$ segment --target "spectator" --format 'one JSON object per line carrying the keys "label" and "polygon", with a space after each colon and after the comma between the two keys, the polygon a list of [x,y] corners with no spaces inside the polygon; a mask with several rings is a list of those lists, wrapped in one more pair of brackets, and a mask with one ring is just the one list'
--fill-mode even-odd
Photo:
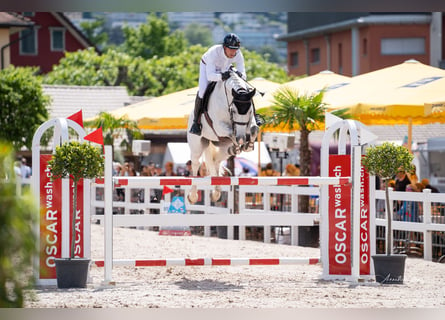
{"label": "spectator", "polygon": [[405,169],[399,168],[398,172],[396,173],[395,186],[395,191],[406,191],[406,189],[407,185],[411,184],[411,181],[406,173]]}
{"label": "spectator", "polygon": [[151,176],[151,172],[149,166],[147,165],[142,165],[142,167],[141,171],[140,176]]}
{"label": "spectator", "polygon": [[32,172],[31,168],[27,165],[27,161],[25,157],[21,158],[21,165],[20,167],[21,171],[21,175],[22,179],[30,178],[32,174]]}
{"label": "spectator", "polygon": [[412,171],[408,172],[407,171],[407,175],[409,179],[413,185],[419,182],[418,179],[416,172],[416,168],[413,164],[413,168]]}
{"label": "spectator", "polygon": [[261,171],[260,176],[280,176],[280,173],[273,169],[273,165],[272,163],[268,163],[265,168],[265,169]]}
{"label": "spectator", "polygon": [[118,162],[113,162],[113,176],[120,176],[120,173],[122,169],[122,165]]}
{"label": "spectator", "polygon": [[[420,220],[419,215],[422,211],[422,204],[417,201],[403,201],[398,213],[402,221],[415,222],[419,222]],[[406,192],[422,192],[424,188],[423,184],[419,183],[410,184],[406,186]]]}
{"label": "spectator", "polygon": [[290,163],[286,165],[285,170],[283,173],[283,176],[299,176],[300,174],[300,169],[298,167],[293,164],[290,164]]}
{"label": "spectator", "polygon": [[425,189],[430,189],[432,193],[439,193],[439,190],[436,188],[430,185],[429,179],[425,178],[421,180],[421,184],[423,185]]}
{"label": "spectator", "polygon": [[186,163],[186,167],[183,173],[183,176],[190,176],[192,173],[191,159],[190,161],[189,159]]}
{"label": "spectator", "polygon": [[166,162],[164,166],[165,170],[166,171],[162,172],[161,176],[176,176],[176,173],[174,171],[174,166],[173,162],[169,161],[170,162]]}
{"label": "spectator", "polygon": [[22,174],[21,169],[21,165],[20,161],[15,161],[14,166],[14,168],[15,174],[17,178],[21,178]]}
{"label": "spectator", "polygon": [[154,172],[153,175],[156,176],[161,176],[162,174],[162,169],[160,165],[159,164],[155,164],[154,168]]}

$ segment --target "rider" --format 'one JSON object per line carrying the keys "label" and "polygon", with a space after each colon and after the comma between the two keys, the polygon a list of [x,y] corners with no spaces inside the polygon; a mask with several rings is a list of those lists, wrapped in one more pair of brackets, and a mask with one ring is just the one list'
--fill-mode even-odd
{"label": "rider", "polygon": [[[243,55],[240,49],[240,39],[235,33],[230,33],[225,36],[222,44],[218,44],[211,47],[203,55],[200,63],[199,86],[199,90],[196,97],[194,112],[194,120],[189,132],[200,136],[202,127],[200,119],[203,111],[203,96],[210,81],[226,81],[230,76],[229,70],[234,62],[236,65],[238,75],[245,80],[246,76]],[[262,121],[259,116],[255,113],[255,119],[258,126],[262,125]]]}

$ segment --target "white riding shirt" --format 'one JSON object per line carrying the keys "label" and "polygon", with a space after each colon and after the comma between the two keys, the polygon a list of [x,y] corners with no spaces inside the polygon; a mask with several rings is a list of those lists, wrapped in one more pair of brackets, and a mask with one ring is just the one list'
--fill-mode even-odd
{"label": "white riding shirt", "polygon": [[225,54],[223,45],[219,44],[211,47],[203,54],[200,65],[199,90],[199,95],[201,99],[204,95],[204,94],[209,82],[214,81],[222,81],[222,73],[228,70],[230,66],[234,65],[238,71],[242,73],[244,79],[246,79],[246,75],[245,71],[244,60],[241,50],[238,50],[234,58],[228,58]]}

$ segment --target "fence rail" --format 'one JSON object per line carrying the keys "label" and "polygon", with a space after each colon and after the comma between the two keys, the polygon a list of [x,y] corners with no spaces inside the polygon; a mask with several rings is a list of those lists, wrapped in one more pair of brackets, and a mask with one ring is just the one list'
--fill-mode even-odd
{"label": "fence rail", "polygon": [[[228,228],[227,238],[234,239],[233,227],[239,227],[239,240],[246,240],[246,227],[263,227],[263,242],[271,242],[273,236],[272,232],[278,230],[282,232],[284,227],[289,233],[289,244],[295,245],[299,244],[298,227],[307,226],[317,226],[320,218],[318,203],[320,192],[318,187],[310,186],[284,186],[262,185],[221,186],[222,196],[219,202],[212,202],[209,195],[213,187],[207,183],[198,186],[200,197],[199,201],[192,205],[187,202],[187,214],[178,216],[166,213],[166,206],[174,195],[186,195],[192,186],[176,186],[173,193],[165,195],[161,201],[162,187],[145,186],[141,183],[137,185],[121,185],[115,188],[113,197],[114,225],[129,227],[138,225],[146,227],[157,226],[204,226],[204,236],[211,236],[211,227],[223,226]],[[428,260],[437,261],[445,254],[445,194],[433,194],[427,189],[422,192],[397,192],[390,190],[391,207],[393,212],[394,248],[401,251],[404,247],[408,254],[412,251]],[[384,231],[386,226],[385,209],[385,195],[383,190],[375,190],[375,207],[377,252],[384,247]],[[104,204],[103,199],[103,185],[93,184],[92,193],[92,218],[101,221]],[[299,199],[304,196],[310,197],[308,213],[299,211]],[[416,208],[414,212],[406,208]]]}

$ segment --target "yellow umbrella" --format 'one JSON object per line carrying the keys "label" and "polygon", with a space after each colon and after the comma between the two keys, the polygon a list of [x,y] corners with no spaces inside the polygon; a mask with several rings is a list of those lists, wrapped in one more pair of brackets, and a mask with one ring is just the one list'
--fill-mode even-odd
{"label": "yellow umbrella", "polygon": [[408,124],[408,147],[411,147],[412,135],[412,125],[438,122],[445,123],[444,113],[433,112],[432,104],[427,103],[443,97],[443,87],[445,83],[445,70],[426,65],[414,60],[408,60],[403,63],[354,77],[349,85],[332,92],[328,92],[325,96],[325,101],[328,105],[328,111],[347,108],[353,117],[363,123],[369,125]]}
{"label": "yellow umbrella", "polygon": [[351,78],[350,84],[331,92],[327,92],[325,96],[325,101],[328,105],[328,111],[340,109],[348,108],[354,117],[369,116],[377,116],[383,118],[398,118],[401,123],[409,117],[422,117],[431,113],[431,109],[424,104],[437,96],[441,91],[439,87],[444,85],[436,81],[445,77],[445,70],[426,65],[414,60],[408,60],[403,63],[364,74]]}
{"label": "yellow umbrella", "polygon": [[[327,91],[331,91],[346,85],[349,84],[351,78],[346,76],[340,75],[328,70],[325,70],[315,75],[297,79],[277,86],[271,90],[266,93],[261,99],[257,98],[256,103],[257,109],[262,109],[270,107],[273,105],[273,96],[277,90],[284,87],[288,87],[292,88],[296,90],[302,94],[310,94],[318,92],[324,89]],[[257,104],[257,100],[261,101]]]}
{"label": "yellow umbrella", "polygon": [[314,75],[302,78],[285,83],[283,86],[285,86],[297,89],[300,94],[311,94],[319,92],[323,89],[327,92],[340,88],[349,84],[351,80],[351,77],[346,76],[335,73],[329,70],[326,70]]}
{"label": "yellow umbrella", "polygon": [[272,96],[275,91],[281,84],[271,81],[267,80],[263,78],[255,78],[248,82],[257,89],[257,93],[253,99],[256,110],[266,107],[270,106],[272,103]]}
{"label": "yellow umbrella", "polygon": [[196,94],[199,88],[195,87],[192,88],[165,95],[160,97],[150,99],[121,108],[115,110],[109,113],[117,117],[126,117],[131,120],[137,121],[139,129],[156,130],[178,130],[182,129],[186,131],[187,127],[188,117],[194,108]]}

